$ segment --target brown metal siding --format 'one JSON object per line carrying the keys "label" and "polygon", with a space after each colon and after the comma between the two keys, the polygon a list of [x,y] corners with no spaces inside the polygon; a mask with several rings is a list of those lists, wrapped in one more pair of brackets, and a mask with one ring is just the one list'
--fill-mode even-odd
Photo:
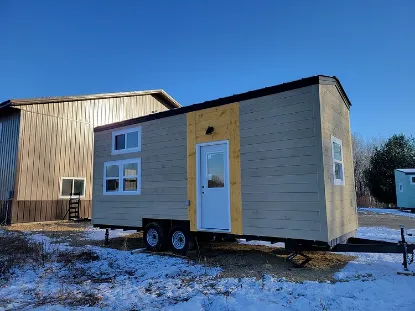
{"label": "brown metal siding", "polygon": [[[13,222],[40,221],[60,219],[61,215],[59,194],[61,177],[81,177],[86,178],[86,191],[84,200],[85,207],[81,208],[81,217],[91,217],[92,179],[93,127],[149,114],[156,111],[163,111],[169,109],[151,95],[117,98],[99,99],[45,104],[35,104],[20,106],[21,112],[20,147],[21,158],[17,194],[18,203],[14,204],[13,217]],[[48,215],[38,215],[43,212]]]}
{"label": "brown metal siding", "polygon": [[19,132],[20,112],[16,109],[2,109],[0,113],[1,132],[0,137],[0,200],[8,200],[10,192],[14,190],[15,177],[18,146]]}

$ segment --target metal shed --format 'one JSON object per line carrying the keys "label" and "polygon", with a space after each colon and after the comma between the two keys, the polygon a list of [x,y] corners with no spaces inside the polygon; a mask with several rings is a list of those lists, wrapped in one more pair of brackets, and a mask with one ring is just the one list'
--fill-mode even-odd
{"label": "metal shed", "polygon": [[[192,235],[211,234],[224,234],[242,237],[256,237],[273,241],[282,240],[292,243],[305,243],[333,246],[354,235],[358,225],[355,193],[350,124],[350,102],[338,78],[320,75],[176,109],[95,128],[93,209],[92,220],[95,227],[106,228],[144,229],[145,240],[149,249],[168,247],[179,252],[187,247],[187,241]],[[124,143],[130,137],[137,148],[127,148]]]}

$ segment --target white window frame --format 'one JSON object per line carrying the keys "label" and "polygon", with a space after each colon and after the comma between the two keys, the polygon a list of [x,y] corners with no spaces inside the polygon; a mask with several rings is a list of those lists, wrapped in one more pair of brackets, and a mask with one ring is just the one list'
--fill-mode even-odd
{"label": "white window frame", "polygon": [[399,183],[399,192],[403,193],[404,191],[403,184],[401,183]]}
{"label": "white window frame", "polygon": [[410,183],[411,185],[415,185],[415,182],[413,182],[413,178],[415,178],[415,175],[411,175],[409,176],[410,178]]}
{"label": "white window frame", "polygon": [[85,197],[86,187],[86,178],[82,177],[61,177],[60,180],[59,194],[59,198],[66,199],[68,199],[72,197],[70,196],[63,196],[62,194],[62,190],[63,180],[68,179],[72,180],[72,189],[71,193],[73,190],[74,184],[74,180],[83,180],[84,182],[83,196],[82,194],[80,197],[80,198],[84,198]]}
{"label": "white window frame", "polygon": [[[141,127],[133,127],[135,128],[130,128],[116,131],[112,132],[112,142],[111,153],[112,155],[123,154],[134,152],[140,152],[141,150]],[[138,147],[131,148],[127,148],[127,133],[138,132]],[[125,149],[120,150],[116,150],[115,147],[116,141],[115,137],[124,134],[125,136]]]}
{"label": "white window frame", "polygon": [[[121,160],[105,162],[104,164],[103,185],[103,195],[141,195],[141,158],[134,158],[132,159]],[[124,186],[123,179],[126,178],[137,178],[137,191],[124,191]],[[124,176],[123,171],[123,165],[130,163],[137,163],[137,175],[132,175]],[[107,191],[106,186],[106,181],[112,179],[118,179],[119,183],[119,191]],[[118,178],[116,177],[106,177],[107,166],[117,165],[119,168],[119,174]]]}
{"label": "white window frame", "polygon": [[[331,136],[331,148],[332,152],[333,168],[333,181],[334,185],[344,186],[345,185],[344,166],[344,160],[342,140],[339,139],[333,136]],[[333,143],[336,143],[340,145],[341,147],[341,157],[342,157],[341,161],[335,159],[334,154],[334,152]],[[340,163],[342,168],[342,174],[343,180],[339,179],[336,179],[335,170],[335,165],[336,163]]]}

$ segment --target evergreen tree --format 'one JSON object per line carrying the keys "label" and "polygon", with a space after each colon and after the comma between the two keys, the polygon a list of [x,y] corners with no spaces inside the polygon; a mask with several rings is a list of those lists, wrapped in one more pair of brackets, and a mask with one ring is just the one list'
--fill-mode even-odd
{"label": "evergreen tree", "polygon": [[386,143],[379,147],[375,148],[374,154],[372,156],[368,167],[365,171],[365,174],[367,185],[373,197],[375,197],[378,201],[390,204],[391,203],[396,203],[396,196],[394,174],[394,169],[415,168],[415,140],[411,137],[406,137],[403,134],[391,136]]}

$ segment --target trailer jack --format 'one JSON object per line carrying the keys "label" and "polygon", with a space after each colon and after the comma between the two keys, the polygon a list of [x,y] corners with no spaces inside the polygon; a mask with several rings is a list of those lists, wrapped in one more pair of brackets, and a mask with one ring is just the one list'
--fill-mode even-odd
{"label": "trailer jack", "polygon": [[[300,268],[304,267],[307,263],[311,261],[311,257],[310,257],[306,255],[300,250],[294,250],[286,259],[286,261],[291,263],[295,268]],[[303,259],[302,261],[298,262],[294,260],[297,256],[301,256]]]}

